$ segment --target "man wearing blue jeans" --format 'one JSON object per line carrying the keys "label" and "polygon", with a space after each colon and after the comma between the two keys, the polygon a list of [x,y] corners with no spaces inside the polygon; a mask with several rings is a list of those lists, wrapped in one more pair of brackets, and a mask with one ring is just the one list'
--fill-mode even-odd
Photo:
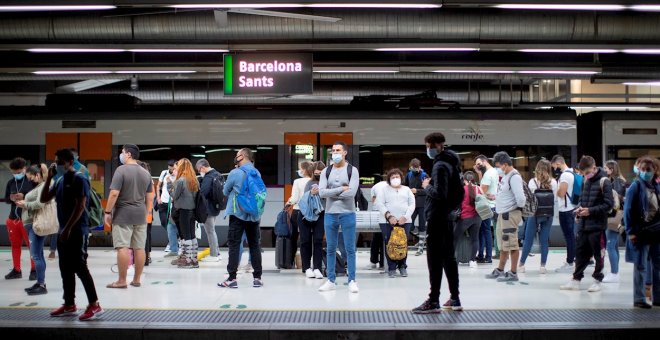
{"label": "man wearing blue jeans", "polygon": [[342,142],[335,142],[332,148],[332,157],[333,165],[326,168],[320,176],[319,189],[320,198],[326,198],[326,207],[324,221],[324,225],[327,243],[327,271],[328,281],[318,289],[322,292],[336,290],[335,278],[336,252],[340,227],[342,232],[348,259],[348,269],[349,291],[353,293],[358,293],[359,289],[355,279],[356,269],[356,231],[355,196],[359,187],[359,174],[357,169],[346,162],[347,150],[346,144]]}
{"label": "man wearing blue jeans", "polygon": [[559,221],[566,243],[567,253],[566,262],[560,267],[555,270],[556,272],[571,273],[574,271],[575,250],[576,245],[575,226],[575,216],[573,212],[575,208],[571,201],[570,195],[572,195],[575,174],[572,169],[567,166],[563,157],[559,155],[555,155],[552,159],[551,164],[555,176],[559,175],[557,195],[557,203],[559,211]]}

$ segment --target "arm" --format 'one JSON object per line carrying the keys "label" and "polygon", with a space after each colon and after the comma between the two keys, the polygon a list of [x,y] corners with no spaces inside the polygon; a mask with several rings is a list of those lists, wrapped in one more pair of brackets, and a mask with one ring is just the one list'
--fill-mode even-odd
{"label": "arm", "polygon": [[[613,202],[614,202],[612,190],[612,183],[607,179],[603,181],[602,189],[603,197],[604,198],[603,203],[588,208],[589,214],[596,217],[600,217],[607,216],[609,211],[613,208]],[[600,186],[600,183],[597,184]]]}
{"label": "arm", "polygon": [[374,205],[379,212],[380,214],[384,216],[388,210],[385,204],[385,200],[383,196],[385,195],[384,190],[383,190],[380,195],[376,196],[375,202]]}
{"label": "arm", "polygon": [[172,200],[177,200],[183,193],[184,189],[185,181],[183,181],[177,180],[174,185],[174,190],[171,196]]}
{"label": "arm", "polygon": [[45,203],[48,202],[54,198],[56,193],[56,185],[54,185],[51,189],[51,184],[52,180],[56,173],[55,167],[51,165],[49,168],[47,177],[39,199],[41,203]]}
{"label": "arm", "polygon": [[340,196],[339,195],[342,191],[343,193],[343,188],[341,187],[330,189],[327,188],[327,184],[326,171],[328,171],[328,167],[321,173],[320,177],[319,186],[319,194],[321,198],[328,198]]}
{"label": "arm", "polygon": [[432,183],[425,188],[427,195],[436,200],[446,201],[448,196],[448,183],[449,179],[448,177],[449,173],[445,167],[441,165],[436,168],[435,165],[432,174]]}
{"label": "arm", "polygon": [[10,200],[10,184],[11,180],[9,181],[8,181],[6,186],[5,195],[4,200],[5,198],[5,203],[10,205],[14,202]]}
{"label": "arm", "polygon": [[26,208],[28,211],[32,211],[39,210],[43,208],[45,204],[40,202],[39,198],[35,200],[31,201],[24,201],[25,210]]}
{"label": "arm", "polygon": [[524,184],[521,176],[519,175],[515,175],[510,178],[510,182],[511,190],[512,190],[516,201],[516,205],[519,207],[523,207],[525,206],[526,198],[524,193],[523,186]]}
{"label": "arm", "polygon": [[150,182],[148,187],[147,189],[147,193],[145,198],[145,202],[147,210],[147,212],[152,212],[153,208],[153,203],[155,195],[154,191],[153,182],[150,177]]}
{"label": "arm", "polygon": [[414,212],[416,207],[415,198],[415,197],[410,190],[408,191],[407,206],[408,206],[406,212],[404,216],[406,220],[406,224],[412,222],[412,215]]}
{"label": "arm", "polygon": [[359,185],[359,175],[358,170],[359,169],[355,168],[352,170],[352,174],[351,179],[349,185],[349,189],[348,191],[344,191],[339,194],[339,198],[342,199],[354,199],[357,193],[357,190],[360,190]]}
{"label": "arm", "polygon": [[74,226],[80,219],[85,210],[87,199],[87,194],[90,190],[89,181],[83,178],[76,176],[72,185],[76,185],[80,190],[78,194],[74,201],[75,202],[74,209],[62,232],[61,237],[65,242],[67,240],[71,232],[71,230]]}
{"label": "arm", "polygon": [[229,174],[223,188],[223,193],[225,197],[228,197],[233,187],[236,180],[237,173],[236,172],[232,170]]}
{"label": "arm", "polygon": [[111,189],[108,198],[106,205],[105,211],[110,212],[112,212],[116,203],[120,191],[118,190]]}
{"label": "arm", "polygon": [[560,181],[556,195],[559,198],[565,198],[567,193],[568,187],[568,183],[565,181],[567,180],[564,176],[566,175],[571,176],[573,175],[569,174],[563,173],[560,177]]}
{"label": "arm", "polygon": [[623,218],[626,232],[627,235],[635,235],[636,233],[633,227],[633,207],[637,206],[638,194],[638,182],[634,181],[625,194],[627,199],[624,202],[624,214]]}
{"label": "arm", "polygon": [[292,193],[290,198],[288,199],[287,204],[290,205],[294,205],[298,203],[302,194],[300,189],[299,186],[300,180],[296,179],[293,184]]}
{"label": "arm", "polygon": [[200,186],[200,190],[203,195],[207,198],[209,198],[211,194],[212,188],[212,183],[214,178],[213,178],[206,176],[202,179],[202,182]]}

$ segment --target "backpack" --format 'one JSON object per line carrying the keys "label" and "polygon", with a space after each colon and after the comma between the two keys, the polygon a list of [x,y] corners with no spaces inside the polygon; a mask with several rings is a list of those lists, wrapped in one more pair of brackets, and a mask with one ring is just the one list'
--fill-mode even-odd
{"label": "backpack", "polygon": [[475,198],[475,208],[478,214],[482,220],[486,220],[492,218],[493,216],[493,212],[490,207],[489,201],[486,196],[482,194],[478,194]]}
{"label": "backpack", "polygon": [[291,233],[291,219],[286,207],[278,213],[276,222],[274,228],[274,232],[276,236],[281,237],[289,237]]}
{"label": "backpack", "polygon": [[[80,175],[82,179],[87,181],[90,187],[88,194],[88,200],[86,205],[85,210],[88,215],[89,227],[96,227],[104,224],[104,209],[101,202],[101,199],[97,192],[92,188],[90,179],[81,172],[76,172],[76,175]],[[62,179],[60,178],[58,181]]]}
{"label": "backpack", "polygon": [[222,175],[218,174],[217,176],[213,177],[212,181],[211,198],[211,203],[218,211],[225,210],[227,205],[227,198],[223,192],[225,183],[225,179]]}
{"label": "backpack", "polygon": [[386,247],[387,255],[391,261],[397,261],[402,260],[407,257],[407,253],[408,243],[406,233],[404,228],[400,226],[394,226],[391,233],[389,240]]}
{"label": "backpack", "polygon": [[536,184],[537,188],[534,192],[534,195],[537,201],[537,206],[536,211],[534,216],[543,217],[548,217],[554,215],[554,194],[552,189],[541,189],[535,178],[534,180]]}
{"label": "backpack", "polygon": [[566,170],[565,172],[571,173],[574,177],[573,189],[571,194],[569,196],[567,192],[567,194],[569,199],[572,204],[572,205],[577,206],[579,202],[581,195],[584,180],[583,176],[578,174],[573,171]]}
{"label": "backpack", "polygon": [[260,219],[264,211],[267,193],[266,187],[259,173],[256,169],[245,170],[244,166],[238,167],[247,175],[239,193],[235,197],[239,209],[248,215]]}
{"label": "backpack", "polygon": [[206,199],[202,193],[201,195],[201,191],[197,191],[195,195],[195,203],[194,216],[195,220],[199,223],[205,223],[208,216],[207,204]]}
{"label": "backpack", "polygon": [[521,209],[522,213],[522,217],[528,217],[535,216],[538,207],[538,203],[537,198],[531,191],[528,186],[524,182],[521,175],[517,172],[509,178],[509,187],[511,191],[511,180],[513,176],[517,175],[521,177],[523,190],[525,197],[525,205]]}
{"label": "backpack", "polygon": [[[358,211],[367,211],[369,202],[363,194],[361,188],[360,190],[359,186],[355,196],[355,204]],[[351,179],[353,166],[347,163],[347,174],[349,183]],[[332,163],[326,170],[326,180],[328,180],[333,167]]]}
{"label": "backpack", "polygon": [[[617,211],[621,209],[620,199],[618,194],[613,188],[612,191],[613,199],[613,203],[612,210],[611,208],[608,212],[610,215],[613,211]],[[606,177],[602,177],[599,182],[600,182],[600,186],[601,192],[604,196],[604,192],[603,190],[604,186],[604,182],[609,179]]]}

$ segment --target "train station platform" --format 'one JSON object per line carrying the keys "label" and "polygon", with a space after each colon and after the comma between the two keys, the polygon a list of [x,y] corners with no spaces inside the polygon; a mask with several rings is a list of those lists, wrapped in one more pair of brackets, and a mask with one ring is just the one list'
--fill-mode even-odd
{"label": "train station platform", "polygon": [[[493,269],[493,265],[481,265],[476,269],[460,266],[461,298],[465,312],[446,312],[436,315],[414,315],[409,311],[423,301],[429,291],[425,256],[409,257],[409,277],[389,278],[378,270],[369,270],[369,252],[365,249],[359,249],[357,279],[361,289],[358,294],[348,293],[345,276],[337,278],[338,288],[335,292],[318,293],[317,288],[325,281],[305,278],[300,270],[277,270],[274,265],[274,250],[264,250],[264,288],[251,287],[251,274],[243,272],[238,277],[239,289],[218,288],[216,284],[225,278],[227,253],[223,248],[223,260],[218,263],[201,263],[200,269],[181,269],[171,266],[161,250],[152,252],[153,263],[145,270],[140,288],[112,289],[104,287],[117,278],[111,269],[116,257],[111,249],[96,248],[90,251],[89,262],[104,313],[98,321],[80,322],[75,318],[50,318],[48,312],[61,304],[62,286],[56,261],[48,261],[47,276],[48,295],[28,296],[22,290],[34,283],[27,280],[28,259],[24,252],[24,279],[0,282],[0,326],[5,334],[26,336],[30,338],[67,339],[170,339],[186,337],[202,339],[383,339],[440,338],[537,339],[585,337],[590,339],[605,338],[629,338],[656,334],[660,328],[660,309],[642,310],[632,308],[632,265],[621,262],[620,283],[604,284],[601,292],[589,293],[585,290],[592,280],[583,279],[583,291],[559,291],[559,286],[570,278],[570,274],[554,272],[566,254],[559,250],[552,250],[548,262],[549,274],[539,275],[539,255],[528,259],[526,271],[517,283],[499,283],[483,277]],[[83,309],[87,303],[84,291],[78,281],[77,288],[77,305]],[[0,261],[7,270],[10,266],[10,253],[4,248],[0,253]],[[448,298],[447,283],[443,282],[441,303]],[[586,274],[590,275],[594,267],[589,267]]]}

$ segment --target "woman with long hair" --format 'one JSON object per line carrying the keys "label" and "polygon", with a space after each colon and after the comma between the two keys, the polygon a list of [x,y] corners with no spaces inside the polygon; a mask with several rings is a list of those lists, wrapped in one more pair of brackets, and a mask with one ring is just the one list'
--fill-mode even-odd
{"label": "woman with long hair", "polygon": [[[619,258],[620,260],[618,245],[620,236],[620,232],[608,228],[605,233],[606,235],[606,248],[611,268],[609,273],[603,278],[603,283],[615,283],[619,282],[619,278],[618,274],[619,268]],[[621,174],[619,166],[617,162],[613,160],[610,160],[605,163],[604,169],[612,183],[613,188],[619,197],[619,201],[623,204],[626,190],[626,180]],[[612,213],[621,215],[618,216],[622,216],[622,211]]]}
{"label": "woman with long hair", "polygon": [[[324,235],[324,213],[322,210],[315,221],[308,221],[302,213],[298,215],[298,226],[300,230],[300,237],[301,243],[300,247],[302,264],[302,268],[308,278],[323,279],[324,277],[322,270],[323,248],[322,244]],[[307,181],[303,191],[310,192],[310,195],[318,195],[319,192],[318,185],[321,173],[325,166],[324,162],[318,161],[319,162],[310,163],[305,170],[307,174],[311,174],[311,179]],[[321,206],[326,206],[322,202]]]}
{"label": "woman with long hair", "polygon": [[[291,256],[292,260],[294,258],[297,251],[297,244],[300,226],[299,223],[299,218],[301,214],[299,206],[300,201],[305,192],[305,186],[311,179],[313,175],[312,162],[308,161],[304,161],[299,164],[299,168],[297,172],[298,178],[293,181],[293,187],[291,196],[286,203],[286,207],[293,206],[290,220],[291,224],[291,231],[290,238],[292,243]],[[303,266],[302,271],[309,278],[314,278],[314,274],[311,268]],[[301,258],[302,256],[302,249],[301,251]]]}
{"label": "woman with long hair", "polygon": [[179,268],[199,268],[197,257],[198,245],[195,235],[195,220],[194,216],[195,202],[195,196],[200,188],[194,169],[189,159],[183,158],[176,163],[176,178],[171,195],[173,206],[173,211],[172,215],[181,235],[182,239],[183,251],[176,263]]}
{"label": "woman with long hair", "polygon": [[482,220],[476,210],[475,202],[477,194],[483,194],[477,182],[477,175],[471,171],[466,171],[463,176],[464,182],[464,197],[461,206],[461,213],[459,219],[454,228],[454,239],[455,249],[459,248],[459,240],[465,239],[465,233],[467,232],[471,241],[471,248],[470,257],[468,260],[470,268],[477,268],[477,256],[479,245],[479,233]]}
{"label": "woman with long hair", "polygon": [[[536,195],[539,200],[539,207],[536,214],[528,218],[525,227],[525,235],[518,273],[525,273],[525,262],[532,248],[537,230],[539,233],[539,239],[541,251],[541,255],[540,274],[547,274],[546,266],[549,249],[549,236],[553,220],[556,195],[558,188],[557,182],[553,177],[551,163],[543,158],[537,164],[534,172],[536,176],[530,180],[528,184],[529,189]],[[537,195],[536,190],[544,190],[548,194],[544,196]],[[545,197],[550,202],[541,201],[538,197]]]}

